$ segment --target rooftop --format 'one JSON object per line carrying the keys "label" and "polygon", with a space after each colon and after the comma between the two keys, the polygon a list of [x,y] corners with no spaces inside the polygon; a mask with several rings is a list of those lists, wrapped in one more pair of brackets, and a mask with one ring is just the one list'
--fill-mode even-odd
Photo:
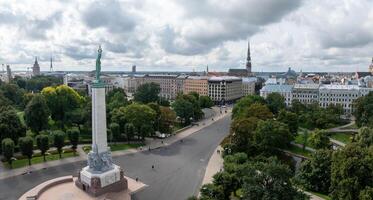
{"label": "rooftop", "polygon": [[293,85],[267,85],[263,87],[260,91],[267,92],[291,92],[293,87]]}
{"label": "rooftop", "polygon": [[213,76],[209,78],[209,81],[238,81],[242,80],[241,78],[233,76]]}
{"label": "rooftop", "polygon": [[295,84],[294,87],[296,89],[318,89],[320,85],[318,84]]}

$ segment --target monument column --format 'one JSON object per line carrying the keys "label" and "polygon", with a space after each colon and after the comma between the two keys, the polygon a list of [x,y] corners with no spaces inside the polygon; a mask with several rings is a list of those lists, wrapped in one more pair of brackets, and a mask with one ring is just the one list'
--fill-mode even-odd
{"label": "monument column", "polygon": [[102,152],[108,151],[107,142],[107,131],[106,116],[105,95],[105,87],[103,84],[99,83],[94,83],[93,87],[92,88],[92,149],[97,148],[97,152],[100,153],[104,153]]}
{"label": "monument column", "polygon": [[92,149],[88,154],[88,165],[81,170],[79,174],[78,179],[75,183],[77,186],[95,197],[108,192],[117,192],[128,188],[127,178],[124,178],[123,170],[112,162],[112,158],[110,149],[107,144],[106,108],[105,97],[105,84],[100,80],[101,64],[100,58],[101,59],[102,50],[99,46],[98,52],[98,56],[96,60],[96,78],[93,82],[92,87]]}

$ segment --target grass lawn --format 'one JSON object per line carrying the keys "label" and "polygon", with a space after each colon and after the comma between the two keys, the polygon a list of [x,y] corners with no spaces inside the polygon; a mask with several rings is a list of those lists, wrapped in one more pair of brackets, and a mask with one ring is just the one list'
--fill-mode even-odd
{"label": "grass lawn", "polygon": [[[28,159],[26,158],[22,158],[24,159],[15,160],[12,164],[13,168],[18,168],[28,166]],[[46,156],[46,161],[49,162],[47,161],[59,160],[59,155],[57,152],[53,152],[53,153]],[[31,159],[31,164],[36,164],[44,162],[43,158],[40,154],[35,156]],[[73,152],[69,151],[62,154],[62,159],[70,157],[74,157]],[[10,168],[9,164],[6,162],[3,163],[5,167]],[[75,156],[79,156],[77,152]]]}
{"label": "grass lawn", "polygon": [[179,123],[175,123],[173,127],[172,128],[172,132],[174,133],[178,130],[184,128],[184,126],[183,125]]}
{"label": "grass lawn", "polygon": [[[299,134],[295,137],[294,142],[298,144],[303,144],[304,142],[304,134],[297,133]],[[307,145],[309,140],[309,137],[308,137],[306,142],[306,146],[308,146],[310,145]]]}
{"label": "grass lawn", "polygon": [[306,191],[313,194],[326,200],[332,200],[330,199],[332,198],[327,195],[316,192],[308,191]]}
{"label": "grass lawn", "polygon": [[[111,151],[117,151],[124,150],[128,149],[137,148],[144,145],[145,144],[139,143],[129,144],[125,143],[119,144],[119,143],[117,144],[109,144],[109,145],[111,149]],[[87,153],[91,150],[91,146],[83,146],[83,151]]]}
{"label": "grass lawn", "polygon": [[307,151],[309,150],[304,150],[301,148],[297,146],[293,145],[292,145],[285,150],[287,150],[295,154],[298,154],[306,157],[310,157],[312,153],[313,152]]}
{"label": "grass lawn", "polygon": [[22,111],[18,112],[17,111],[17,116],[18,116],[20,120],[22,125],[27,125],[25,123],[24,116],[24,112]]}
{"label": "grass lawn", "polygon": [[331,133],[331,136],[330,137],[334,139],[344,143],[346,144],[351,142],[351,137],[354,136],[350,133]]}

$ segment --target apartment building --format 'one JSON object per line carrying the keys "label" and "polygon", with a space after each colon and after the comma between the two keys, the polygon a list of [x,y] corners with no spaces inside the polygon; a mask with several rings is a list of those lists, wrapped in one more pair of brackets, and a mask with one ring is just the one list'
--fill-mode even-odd
{"label": "apartment building", "polygon": [[229,76],[223,76],[219,77],[213,76],[215,77],[210,77],[208,81],[208,95],[216,104],[220,104],[229,103],[234,101],[242,97],[242,79],[237,77]]}
{"label": "apartment building", "polygon": [[251,77],[249,78],[242,78],[242,95],[244,96],[251,95],[255,94],[255,85],[257,81],[256,77]]}
{"label": "apartment building", "polygon": [[144,82],[142,83],[155,83],[159,85],[160,87],[160,96],[167,99],[175,99],[177,95],[180,91],[178,91],[177,83],[176,78],[177,80],[178,75],[158,74],[150,74],[144,76]]}
{"label": "apartment building", "polygon": [[260,96],[264,97],[262,98],[267,98],[268,95],[272,93],[278,93],[282,96],[284,97],[286,106],[290,106],[292,101],[293,97],[292,93],[293,85],[265,85],[260,91]]}
{"label": "apartment building", "polygon": [[208,96],[208,81],[209,77],[205,76],[189,76],[186,80],[185,78],[183,89],[184,93],[187,94],[191,92],[195,92],[199,94],[201,96]]}
{"label": "apartment building", "polygon": [[295,99],[301,102],[301,103],[308,104],[316,102],[318,102],[319,98],[319,84],[295,84],[292,90],[292,99]]}

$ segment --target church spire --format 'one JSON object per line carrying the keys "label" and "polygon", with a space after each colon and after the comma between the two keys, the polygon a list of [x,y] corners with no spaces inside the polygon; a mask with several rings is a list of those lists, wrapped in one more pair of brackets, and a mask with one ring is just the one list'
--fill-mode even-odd
{"label": "church spire", "polygon": [[52,56],[50,59],[50,72],[54,71],[53,70],[53,62],[52,64],[53,60],[52,62]]}
{"label": "church spire", "polygon": [[248,50],[247,55],[246,68],[249,74],[250,72],[251,74],[252,67],[251,62],[250,47],[250,41],[248,41]]}

